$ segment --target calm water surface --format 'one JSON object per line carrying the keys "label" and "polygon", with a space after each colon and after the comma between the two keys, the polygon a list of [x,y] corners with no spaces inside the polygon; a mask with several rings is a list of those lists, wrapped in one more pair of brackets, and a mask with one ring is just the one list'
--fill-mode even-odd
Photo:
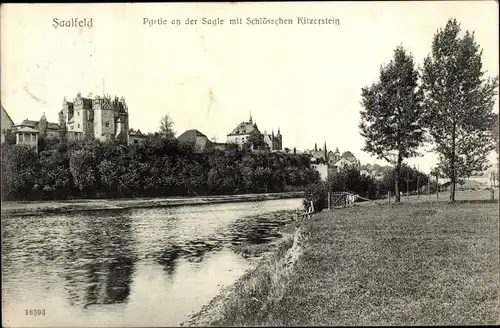
{"label": "calm water surface", "polygon": [[[265,243],[281,237],[277,230],[279,226],[288,223],[288,218],[281,215],[263,215],[271,212],[294,209],[301,205],[300,198],[259,202],[156,209],[141,209],[122,212],[98,212],[40,217],[2,218],[2,302],[3,326],[62,326],[66,327],[123,326],[176,326],[190,314],[197,311],[217,295],[221,288],[231,284],[247,270],[255,259],[247,259],[231,251],[231,246],[243,243]],[[25,316],[26,309],[45,309],[45,316]]]}

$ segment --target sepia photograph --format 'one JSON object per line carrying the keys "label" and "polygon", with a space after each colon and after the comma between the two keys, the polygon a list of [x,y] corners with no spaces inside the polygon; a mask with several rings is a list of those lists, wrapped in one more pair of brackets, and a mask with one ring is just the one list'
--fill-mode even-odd
{"label": "sepia photograph", "polygon": [[463,1],[214,2],[2,4],[0,8],[1,146],[1,265],[2,327],[33,327],[383,326],[500,325],[499,110],[499,1]]}

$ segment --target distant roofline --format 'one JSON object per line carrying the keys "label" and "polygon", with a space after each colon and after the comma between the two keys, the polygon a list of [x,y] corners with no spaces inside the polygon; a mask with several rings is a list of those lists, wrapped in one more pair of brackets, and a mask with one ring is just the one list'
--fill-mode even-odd
{"label": "distant roofline", "polygon": [[186,133],[193,131],[195,132],[197,136],[199,136],[206,137],[208,140],[208,137],[200,131],[197,129],[188,129],[186,130],[181,134],[176,138],[178,138]]}
{"label": "distant roofline", "polygon": [[252,133],[243,133],[235,134],[231,133],[226,136],[238,136],[245,135],[249,135]]}

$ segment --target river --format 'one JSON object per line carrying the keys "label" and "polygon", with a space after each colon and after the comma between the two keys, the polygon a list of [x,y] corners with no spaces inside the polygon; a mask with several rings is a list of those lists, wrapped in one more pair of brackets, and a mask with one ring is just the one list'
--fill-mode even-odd
{"label": "river", "polygon": [[[31,326],[38,327],[175,326],[216,296],[222,287],[232,284],[257,260],[244,257],[233,251],[233,246],[242,243],[267,243],[281,237],[278,228],[289,222],[289,218],[268,213],[294,209],[301,205],[301,198],[257,202],[220,204],[166,208],[135,209],[123,211],[100,211],[60,215],[2,218],[2,301],[3,327]],[[38,315],[25,315],[31,309]]]}

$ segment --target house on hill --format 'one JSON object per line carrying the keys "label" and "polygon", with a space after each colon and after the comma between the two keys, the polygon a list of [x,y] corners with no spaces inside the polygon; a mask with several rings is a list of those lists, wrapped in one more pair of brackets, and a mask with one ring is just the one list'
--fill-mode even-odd
{"label": "house on hill", "polygon": [[140,143],[146,139],[146,134],[142,133],[139,128],[136,132],[134,129],[130,129],[129,132],[129,144],[136,144]]}
{"label": "house on hill", "polygon": [[179,135],[177,139],[180,143],[189,144],[193,145],[195,152],[201,152],[212,151],[216,148],[213,142],[209,140],[207,136],[196,129],[190,129]]}
{"label": "house on hill", "polygon": [[227,135],[227,143],[232,143],[241,146],[247,142],[250,137],[252,133],[256,133],[258,135],[262,135],[259,130],[256,123],[252,119],[251,115],[248,122],[242,122],[234,128],[232,132]]}
{"label": "house on hill", "polygon": [[303,154],[308,154],[311,158],[311,163],[314,164],[313,168],[320,172],[321,177],[325,176],[325,171],[327,172],[326,176],[330,175],[340,170],[349,166],[357,168],[359,171],[360,162],[356,158],[350,151],[346,151],[341,155],[337,147],[335,152],[327,151],[326,142],[323,149],[317,147],[316,143],[313,150],[305,150]]}
{"label": "house on hill", "polygon": [[254,122],[251,115],[248,122],[242,122],[234,128],[232,132],[227,135],[227,144],[235,144],[241,146],[247,142],[253,134],[260,139],[262,145],[266,145],[270,151],[282,151],[282,136],[279,127],[276,136],[273,129],[271,134],[266,133],[268,132],[261,133],[258,127],[256,122]]}

